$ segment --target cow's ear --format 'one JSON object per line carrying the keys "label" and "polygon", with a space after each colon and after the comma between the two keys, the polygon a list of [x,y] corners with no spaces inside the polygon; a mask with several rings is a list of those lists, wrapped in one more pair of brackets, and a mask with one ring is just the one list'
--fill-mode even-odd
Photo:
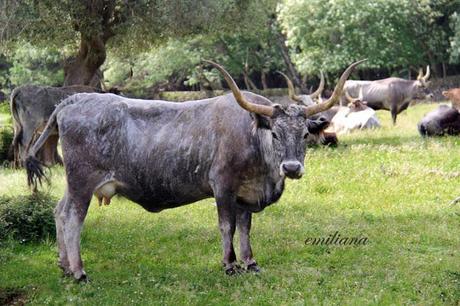
{"label": "cow's ear", "polygon": [[267,129],[271,129],[272,124],[271,123],[271,118],[262,115],[251,113],[251,116],[253,119],[254,124],[255,128]]}
{"label": "cow's ear", "polygon": [[274,106],[273,104],[274,112],[272,118],[261,115],[251,113],[252,119],[253,117],[254,123],[256,128],[269,129],[273,128],[272,127],[272,119],[274,117],[278,116],[281,112],[283,112],[282,108],[279,104],[275,104]]}
{"label": "cow's ear", "polygon": [[310,133],[311,134],[317,134],[321,131],[328,127],[328,126],[330,122],[323,116],[321,116],[315,119],[307,119],[308,123],[308,130]]}

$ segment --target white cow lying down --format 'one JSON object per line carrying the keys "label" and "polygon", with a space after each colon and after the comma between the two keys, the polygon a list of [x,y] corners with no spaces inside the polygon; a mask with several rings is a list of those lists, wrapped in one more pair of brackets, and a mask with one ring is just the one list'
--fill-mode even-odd
{"label": "white cow lying down", "polygon": [[344,134],[349,133],[354,130],[361,129],[365,129],[378,128],[381,126],[376,114],[375,110],[367,106],[366,107],[366,102],[362,100],[362,90],[357,98],[353,98],[349,96],[347,92],[345,92],[345,96],[350,102],[347,107],[340,106],[338,111],[334,117],[332,118],[330,126],[327,131],[332,131],[338,134]]}

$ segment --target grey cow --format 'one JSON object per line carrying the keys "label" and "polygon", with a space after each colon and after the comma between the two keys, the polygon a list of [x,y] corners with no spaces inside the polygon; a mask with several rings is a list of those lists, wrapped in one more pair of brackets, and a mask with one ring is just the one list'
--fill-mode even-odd
{"label": "grey cow", "polygon": [[92,195],[96,193],[108,199],[119,194],[143,206],[147,211],[155,212],[188,204],[210,197],[216,198],[219,224],[223,246],[223,263],[227,275],[237,272],[236,257],[233,245],[234,232],[237,227],[240,233],[240,258],[247,270],[258,271],[258,267],[252,253],[250,242],[251,213],[261,211],[278,200],[283,193],[285,178],[299,179],[304,174],[305,139],[312,130],[318,128],[317,123],[306,118],[330,107],[339,101],[346,80],[359,61],[348,67],[341,77],[330,99],[320,104],[311,106],[290,105],[286,107],[275,105],[262,96],[247,92],[241,92],[232,78],[220,65],[211,62],[223,75],[233,93],[209,99],[177,103],[131,99],[109,94],[76,94],[63,101],[53,113],[44,131],[32,148],[26,162],[29,184],[35,186],[44,176],[43,169],[35,155],[55,128],[59,127],[67,182],[67,188],[55,211],[60,266],[64,272],[78,280],[86,280],[80,253],[80,234]]}
{"label": "grey cow", "polygon": [[295,92],[295,88],[292,82],[287,75],[279,71],[277,72],[282,75],[286,80],[288,87],[288,95],[291,100],[305,105],[308,106],[312,105],[316,103],[317,102],[313,101],[319,99],[324,89],[325,83],[324,75],[321,71],[320,78],[320,83],[316,91],[315,91],[309,95],[301,94],[303,95],[297,95]]}
{"label": "grey cow", "polygon": [[460,112],[456,108],[445,105],[440,105],[438,108],[426,114],[418,124],[418,129],[421,136],[428,136],[459,135],[460,133]]}
{"label": "grey cow", "polygon": [[[49,118],[56,106],[64,99],[76,93],[89,92],[100,92],[93,87],[83,86],[55,87],[32,85],[25,85],[16,88],[11,94],[10,105],[10,109],[12,114],[14,130],[13,146],[14,158],[14,167],[20,167],[24,158],[27,157],[27,152],[30,147],[37,138],[39,133],[43,130]],[[58,136],[56,130],[48,139],[38,154],[38,158],[47,165],[51,165],[55,163],[63,163],[57,151]]]}
{"label": "grey cow", "polygon": [[[392,77],[380,80],[370,81],[348,80],[345,84],[345,91],[349,93],[352,96],[358,96],[362,88],[363,98],[367,103],[368,106],[375,110],[381,110],[379,109],[389,110],[391,113],[393,124],[396,124],[397,115],[406,109],[414,98],[419,99],[432,98],[433,95],[429,89],[429,84],[428,79],[430,75],[430,70],[428,65],[425,76],[421,70],[416,80],[408,80],[400,78]],[[342,98],[342,105],[346,105],[346,100],[344,95]]]}

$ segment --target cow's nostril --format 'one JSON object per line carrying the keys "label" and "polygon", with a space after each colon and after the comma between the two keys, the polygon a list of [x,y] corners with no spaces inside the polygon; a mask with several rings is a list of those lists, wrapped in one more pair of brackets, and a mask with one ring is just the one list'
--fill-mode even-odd
{"label": "cow's nostril", "polygon": [[299,172],[301,167],[299,163],[286,163],[281,167],[283,167],[283,171],[286,173],[295,173]]}

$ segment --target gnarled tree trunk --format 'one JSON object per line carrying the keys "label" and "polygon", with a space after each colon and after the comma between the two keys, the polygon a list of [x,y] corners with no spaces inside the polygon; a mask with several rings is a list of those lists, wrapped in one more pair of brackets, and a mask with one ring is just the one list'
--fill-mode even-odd
{"label": "gnarled tree trunk", "polygon": [[96,36],[94,37],[85,37],[82,33],[79,51],[76,57],[72,57],[67,60],[64,66],[64,73],[65,77],[64,82],[64,86],[77,85],[85,85],[100,88],[100,82],[102,78],[102,74],[99,68],[104,62],[106,58],[106,54],[105,41],[101,38]]}

